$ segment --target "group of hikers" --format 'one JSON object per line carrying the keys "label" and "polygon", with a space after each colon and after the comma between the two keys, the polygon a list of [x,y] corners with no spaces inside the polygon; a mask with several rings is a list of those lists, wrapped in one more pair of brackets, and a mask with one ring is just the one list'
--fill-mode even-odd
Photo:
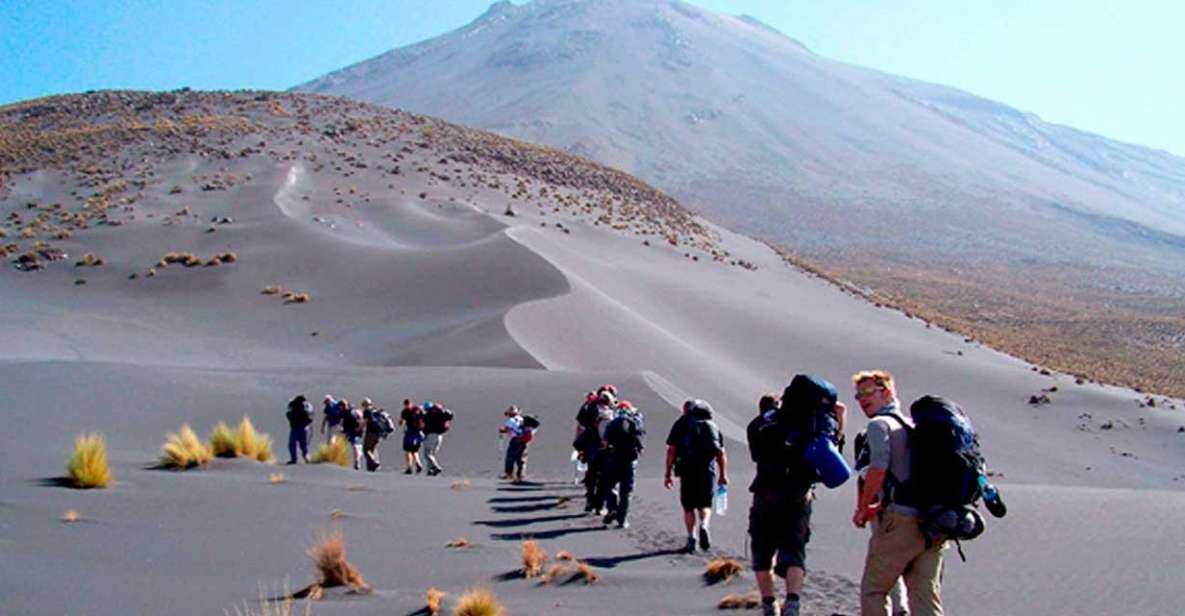
{"label": "group of hikers", "polygon": [[[858,372],[852,378],[857,403],[870,422],[855,439],[854,468],[858,479],[857,500],[851,523],[858,528],[871,527],[861,586],[862,616],[942,615],[941,586],[944,553],[950,543],[975,539],[986,527],[976,507],[981,498],[990,513],[1000,518],[1007,512],[996,488],[990,484],[976,435],[966,414],[952,400],[927,395],[914,402],[904,416],[893,376],[884,370]],[[796,375],[780,395],[766,394],[758,402],[757,414],[745,429],[750,456],[756,466],[748,524],[752,565],[757,580],[763,616],[799,616],[815,486],[838,487],[854,473],[842,455],[847,411],[834,385],[819,377]],[[584,480],[587,512],[604,516],[603,524],[627,528],[629,503],[645,434],[644,416],[629,401],[618,401],[616,387],[608,384],[589,394],[577,413],[574,446],[579,462],[587,465]],[[724,440],[709,403],[695,398],[685,402],[666,439],[664,486],[670,490],[678,479],[688,553],[711,548],[710,522],[713,509],[722,513],[727,506],[728,460]],[[779,605],[775,593],[775,576],[784,580],[785,600]]]}
{"label": "group of hikers", "polygon": [[[364,398],[358,407],[353,407],[348,400],[325,395],[323,403],[320,431],[328,443],[335,438],[341,438],[350,447],[354,470],[361,470],[364,460],[367,471],[376,472],[381,468],[379,449],[380,443],[402,426],[403,430],[402,446],[405,474],[422,473],[426,469],[429,476],[438,475],[444,471],[437,458],[445,435],[451,428],[454,412],[441,403],[429,400],[417,405],[407,398],[403,402],[403,407],[397,420],[386,410],[375,405],[370,398]],[[289,401],[286,417],[290,427],[288,446],[290,457],[288,464],[297,464],[299,449],[300,460],[309,463],[309,445],[313,425],[316,420],[312,405],[302,394]]]}
{"label": "group of hikers", "polygon": [[[910,404],[908,417],[903,413],[893,375],[881,370],[859,372],[852,377],[856,400],[869,425],[854,440],[853,466],[843,456],[847,410],[834,385],[819,377],[797,374],[780,395],[764,394],[746,430],[750,458],[756,466],[748,522],[750,553],[764,616],[799,616],[816,484],[835,489],[856,474],[857,498],[851,521],[856,528],[871,527],[860,590],[862,616],[941,616],[941,586],[944,554],[950,544],[976,538],[986,527],[977,507],[981,500],[992,515],[1000,518],[1007,512],[996,488],[989,481],[976,434],[966,414],[952,400],[927,395]],[[572,454],[585,490],[585,513],[603,516],[602,523],[628,529],[630,502],[646,434],[644,414],[609,384],[587,393],[576,414]],[[688,399],[667,434],[663,485],[671,490],[678,480],[688,554],[711,549],[710,517],[727,509],[728,459],[724,439],[707,401]],[[378,444],[402,426],[405,474],[422,473],[421,448],[429,476],[443,472],[436,456],[455,414],[440,402],[405,403],[397,421],[367,398],[356,408],[327,394],[319,431],[328,439],[340,436],[352,447],[355,469],[379,470]],[[511,405],[498,429],[504,480],[524,481],[528,450],[539,429],[541,421]],[[298,449],[306,463],[314,412],[304,396],[296,396],[288,405],[290,465],[298,461]],[[775,576],[784,580],[785,598],[779,605],[775,593]]]}

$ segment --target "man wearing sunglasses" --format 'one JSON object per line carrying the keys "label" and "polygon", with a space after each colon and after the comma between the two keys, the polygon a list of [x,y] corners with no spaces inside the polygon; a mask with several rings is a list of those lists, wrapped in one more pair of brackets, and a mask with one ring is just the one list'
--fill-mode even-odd
{"label": "man wearing sunglasses", "polygon": [[918,510],[911,505],[909,485],[910,476],[909,421],[901,415],[893,376],[884,370],[862,371],[853,376],[857,400],[862,411],[870,420],[867,430],[868,469],[852,522],[861,529],[869,522],[873,523],[861,585],[861,616],[889,616],[888,597],[899,577],[903,577],[908,591],[909,613],[913,616],[941,616],[943,612],[941,601],[941,579],[945,542],[931,543],[923,533]]}

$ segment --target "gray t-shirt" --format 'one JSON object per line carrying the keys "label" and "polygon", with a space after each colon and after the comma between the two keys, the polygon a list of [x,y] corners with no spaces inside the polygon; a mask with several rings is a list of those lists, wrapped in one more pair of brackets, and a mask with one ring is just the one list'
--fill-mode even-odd
{"label": "gray t-shirt", "polygon": [[[869,452],[869,468],[887,470],[892,480],[898,483],[908,481],[911,473],[908,433],[898,420],[885,416],[894,412],[901,418],[898,407],[890,405],[882,409],[870,420],[867,430],[867,445]],[[909,515],[917,515],[916,509],[891,502],[885,509]],[[880,498],[885,500],[885,491],[882,487]]]}

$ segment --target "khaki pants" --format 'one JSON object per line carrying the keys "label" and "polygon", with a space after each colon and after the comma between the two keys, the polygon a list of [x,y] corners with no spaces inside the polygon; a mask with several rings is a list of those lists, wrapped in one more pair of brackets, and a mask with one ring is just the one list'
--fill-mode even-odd
{"label": "khaki pants", "polygon": [[874,525],[870,539],[861,586],[861,616],[889,616],[888,596],[899,577],[903,577],[908,590],[909,612],[912,616],[942,616],[941,583],[945,542],[928,548],[918,518],[886,510]]}

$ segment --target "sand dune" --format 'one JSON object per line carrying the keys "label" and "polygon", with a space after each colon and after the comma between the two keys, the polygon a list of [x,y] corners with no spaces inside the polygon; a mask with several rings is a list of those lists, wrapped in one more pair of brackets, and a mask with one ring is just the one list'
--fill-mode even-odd
{"label": "sand dune", "polygon": [[[895,312],[879,308],[787,265],[764,245],[701,222],[695,238],[671,245],[645,229],[604,223],[606,211],[563,201],[594,189],[544,182],[530,172],[491,171],[481,159],[414,171],[449,154],[449,141],[434,142],[400,162],[403,172],[334,166],[327,150],[360,151],[372,164],[416,135],[379,146],[328,141],[313,136],[342,117],[412,118],[347,102],[290,95],[273,99],[289,114],[307,104],[316,129],[267,139],[302,162],[259,154],[218,160],[184,154],[161,157],[139,199],[107,217],[122,223],[91,226],[55,243],[72,257],[35,272],[0,270],[0,405],[8,426],[0,448],[0,604],[4,613],[217,613],[288,580],[294,589],[313,579],[304,549],[337,509],[351,558],[376,589],[372,597],[330,595],[312,613],[412,613],[431,585],[454,594],[471,585],[490,585],[516,614],[585,614],[592,605],[619,613],[714,613],[717,598],[753,584],[748,574],[727,588],[701,585],[703,558],[673,554],[681,540],[674,496],[660,487],[663,438],[683,397],[702,396],[715,404],[733,455],[733,510],[715,523],[719,553],[743,555],[748,465],[740,437],[759,394],[781,388],[793,373],[807,370],[837,382],[849,398],[848,375],[873,365],[897,372],[905,399],[936,391],[960,400],[971,413],[1012,512],[946,568],[948,611],[959,614],[1173,614],[1181,572],[1175,550],[1185,536],[1168,521],[1181,503],[1181,402],[1142,409],[1133,391],[1074,383]],[[286,458],[283,404],[294,394],[371,397],[392,409],[404,398],[445,400],[460,415],[441,452],[447,475],[436,480],[398,475],[398,443],[383,444],[384,472],[369,474],[328,467],[279,467],[226,459],[184,474],[151,469],[165,434],[189,422],[203,435],[215,423],[250,415]],[[584,391],[612,381],[648,414],[650,433],[631,530],[609,531],[580,514],[568,461],[572,415]],[[811,547],[807,614],[853,613],[866,533],[850,528],[851,486],[821,495]],[[502,576],[517,567],[518,541],[532,535],[548,552],[569,549],[598,569],[600,582],[546,587]],[[77,175],[47,169],[6,174],[0,216],[29,213],[95,189]],[[543,418],[528,467],[538,484],[499,484],[495,428],[512,402]],[[105,433],[118,482],[109,491],[81,492],[55,486],[76,432]],[[170,266],[145,274],[168,251],[237,255],[235,262],[212,267]],[[225,100],[251,119],[272,103],[243,94]],[[311,294],[310,302],[294,305],[260,291],[268,284]],[[232,187],[204,192],[198,187],[217,174],[238,179]],[[1029,396],[1056,385],[1050,406],[1030,407]],[[518,181],[530,178],[536,198],[511,197]],[[477,544],[472,550],[449,550],[444,543],[462,535]],[[84,252],[104,257],[102,267],[73,267]],[[82,514],[76,525],[58,521],[67,508]],[[613,184],[581,202],[602,203]],[[194,93],[189,105],[213,104]]]}

